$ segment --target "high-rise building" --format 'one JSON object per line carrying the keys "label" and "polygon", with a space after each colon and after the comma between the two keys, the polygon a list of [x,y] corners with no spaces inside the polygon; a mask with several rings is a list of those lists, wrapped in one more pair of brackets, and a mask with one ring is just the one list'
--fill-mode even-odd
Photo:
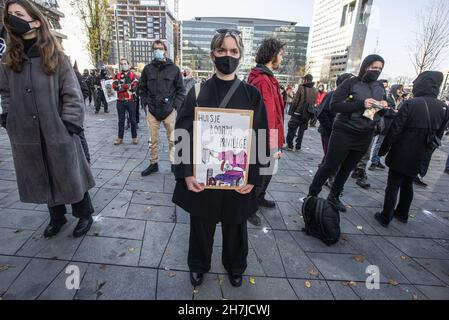
{"label": "high-rise building", "polygon": [[[152,44],[155,40],[160,39],[167,45],[169,56],[173,61],[177,59],[176,37],[178,36],[177,29],[177,22],[174,15],[169,11],[166,0],[117,0],[112,1],[113,9],[111,41],[111,46],[112,50],[109,59],[109,63],[113,65],[118,63],[119,58],[127,57],[131,64],[136,66],[148,64],[152,59]],[[118,40],[116,33],[118,30]]]}
{"label": "high-rise building", "polygon": [[315,0],[313,20],[307,56],[307,70],[313,75],[316,80],[320,79],[324,83],[334,84],[338,75],[345,72],[358,73],[362,58],[373,0]]}
{"label": "high-rise building", "polygon": [[[44,15],[47,19],[54,34],[60,39],[66,39],[66,37],[61,31],[60,20],[64,18],[64,14],[59,10],[59,6],[57,0],[31,0]],[[2,14],[4,6],[5,0],[0,0],[0,28],[3,28],[2,23],[3,19]]]}
{"label": "high-rise building", "polygon": [[196,75],[206,77],[212,74],[213,70],[213,65],[210,58],[210,43],[217,30],[221,28],[235,29],[241,31],[245,49],[245,54],[239,71],[240,75],[246,77],[249,72],[255,65],[255,56],[258,48],[263,39],[270,37],[275,37],[286,44],[283,64],[276,74],[282,83],[296,83],[304,71],[306,59],[306,54],[309,32],[309,28],[297,26],[297,22],[258,19],[240,18],[198,17],[193,20],[182,22],[182,65],[190,67]]}

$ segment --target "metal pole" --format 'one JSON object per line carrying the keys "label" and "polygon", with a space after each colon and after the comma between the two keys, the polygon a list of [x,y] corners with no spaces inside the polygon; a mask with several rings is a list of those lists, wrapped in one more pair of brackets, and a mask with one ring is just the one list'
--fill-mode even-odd
{"label": "metal pole", "polygon": [[119,33],[118,26],[118,18],[117,9],[117,5],[116,3],[114,8],[115,22],[116,35],[117,49],[117,65],[119,69],[120,67],[120,58],[121,60],[120,53],[120,47],[119,36],[118,31]]}

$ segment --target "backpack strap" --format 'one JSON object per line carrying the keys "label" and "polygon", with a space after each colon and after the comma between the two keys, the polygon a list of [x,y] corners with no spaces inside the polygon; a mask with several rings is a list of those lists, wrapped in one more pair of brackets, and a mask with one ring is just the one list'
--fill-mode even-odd
{"label": "backpack strap", "polygon": [[228,104],[233,96],[237,89],[240,85],[242,81],[241,80],[237,78],[234,82],[226,95],[221,103],[220,102],[219,108],[226,108]]}

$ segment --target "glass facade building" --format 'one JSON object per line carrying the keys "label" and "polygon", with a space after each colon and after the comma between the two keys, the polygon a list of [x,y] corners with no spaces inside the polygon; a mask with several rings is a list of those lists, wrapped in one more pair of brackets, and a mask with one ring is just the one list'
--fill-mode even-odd
{"label": "glass facade building", "polygon": [[201,77],[209,77],[213,72],[213,65],[210,58],[210,43],[217,29],[224,28],[237,29],[241,31],[245,49],[245,54],[240,69],[239,74],[246,78],[249,72],[255,65],[255,56],[258,48],[263,39],[270,37],[275,37],[286,44],[286,51],[281,68],[276,75],[282,83],[297,83],[304,72],[306,60],[306,54],[308,42],[309,28],[297,26],[295,22],[271,20],[259,19],[237,18],[198,17],[193,20],[182,22],[182,36],[181,40],[182,50],[182,65],[189,67],[193,70],[195,74]]}

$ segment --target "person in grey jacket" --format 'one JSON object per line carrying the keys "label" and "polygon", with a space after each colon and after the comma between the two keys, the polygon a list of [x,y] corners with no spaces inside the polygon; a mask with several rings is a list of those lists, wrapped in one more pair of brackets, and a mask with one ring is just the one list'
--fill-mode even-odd
{"label": "person in grey jacket", "polygon": [[49,23],[36,7],[26,0],[7,0],[3,14],[5,26],[8,32],[7,49],[0,66],[0,93],[2,100],[2,125],[6,128],[11,144],[20,199],[24,203],[47,204],[50,212],[50,223],[43,233],[46,238],[56,236],[66,222],[66,204],[72,204],[73,215],[80,219],[73,233],[74,237],[81,237],[88,232],[93,222],[92,215],[94,211],[88,191],[96,185],[94,180],[79,137],[83,130],[84,110],[84,103],[80,87],[70,62],[63,52],[58,41],[50,31]]}

